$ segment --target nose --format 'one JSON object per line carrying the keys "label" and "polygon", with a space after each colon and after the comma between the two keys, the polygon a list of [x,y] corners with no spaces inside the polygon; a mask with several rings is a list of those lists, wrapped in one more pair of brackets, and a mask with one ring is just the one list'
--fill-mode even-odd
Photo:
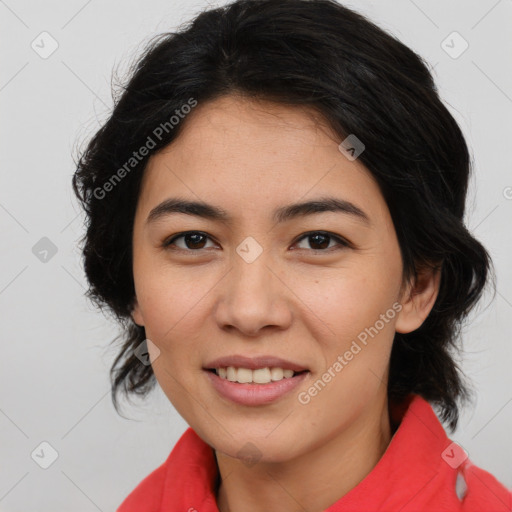
{"label": "nose", "polygon": [[247,337],[258,337],[262,331],[271,329],[284,330],[290,326],[292,319],[291,299],[293,295],[283,279],[279,276],[276,268],[263,252],[256,260],[249,263],[235,253],[231,270],[217,289],[218,296],[215,311],[215,319],[221,330],[236,331]]}

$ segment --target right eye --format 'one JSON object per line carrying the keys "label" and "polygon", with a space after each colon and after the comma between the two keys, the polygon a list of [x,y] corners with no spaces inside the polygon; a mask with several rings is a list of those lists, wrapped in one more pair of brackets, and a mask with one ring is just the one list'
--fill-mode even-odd
{"label": "right eye", "polygon": [[[188,252],[196,252],[199,250],[204,249],[205,241],[210,238],[207,234],[199,231],[188,231],[175,235],[169,239],[163,242],[162,246],[166,249],[173,250],[180,250]],[[176,244],[176,241],[182,239],[183,239],[184,246],[180,246]]]}

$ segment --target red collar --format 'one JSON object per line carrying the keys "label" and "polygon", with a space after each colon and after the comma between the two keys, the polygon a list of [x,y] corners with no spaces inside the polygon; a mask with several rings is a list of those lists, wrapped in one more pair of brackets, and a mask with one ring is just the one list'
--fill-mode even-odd
{"label": "red collar", "polygon": [[[402,419],[384,454],[370,473],[354,488],[323,512],[397,511],[410,512],[422,510],[451,511],[477,511],[482,504],[486,511],[510,512],[512,504],[512,495],[489,474],[475,467],[467,460],[456,467],[453,461],[462,453],[457,445],[452,445],[430,404],[418,395],[411,395],[401,410],[397,408],[391,409],[391,416],[397,415],[398,420]],[[216,503],[215,490],[218,471],[213,449],[200,438],[192,428],[188,428],[176,444],[166,461],[138,485],[116,512],[219,512]],[[462,486],[466,485],[469,475],[475,489],[480,484],[479,497],[473,492],[471,503],[478,498],[474,508],[468,505],[469,500],[462,501],[455,492],[456,480],[462,476]],[[491,495],[480,502],[482,492]],[[470,474],[473,469],[478,472],[475,479]]]}

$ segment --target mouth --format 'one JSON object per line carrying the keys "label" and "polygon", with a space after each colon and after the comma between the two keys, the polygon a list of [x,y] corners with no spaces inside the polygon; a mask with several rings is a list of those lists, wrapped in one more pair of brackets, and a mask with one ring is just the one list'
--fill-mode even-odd
{"label": "mouth", "polygon": [[308,370],[295,371],[289,368],[275,367],[266,367],[254,369],[230,366],[222,366],[215,368],[207,368],[206,371],[214,374],[220,378],[234,383],[245,384],[251,384],[264,385],[292,378],[308,372]]}
{"label": "mouth", "polygon": [[237,355],[217,359],[208,363],[203,369],[209,382],[219,397],[232,403],[247,406],[261,406],[276,402],[286,397],[306,380],[311,372],[299,364],[279,358],[270,356],[247,357]]}

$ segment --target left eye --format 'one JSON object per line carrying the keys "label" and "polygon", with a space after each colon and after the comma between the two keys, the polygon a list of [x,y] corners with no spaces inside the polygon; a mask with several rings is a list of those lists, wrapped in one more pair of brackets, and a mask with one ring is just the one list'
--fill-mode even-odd
{"label": "left eye", "polygon": [[340,237],[328,232],[318,231],[316,232],[311,232],[304,235],[299,239],[297,243],[303,240],[309,240],[310,246],[321,246],[319,247],[312,247],[312,250],[317,251],[325,251],[325,249],[331,249],[334,247],[329,247],[330,241],[335,241],[338,247],[340,246],[345,247],[349,247],[349,243]]}
{"label": "left eye", "polygon": [[[350,247],[350,244],[342,238],[329,232],[315,231],[303,235],[294,243],[297,244],[305,240],[309,240],[310,249],[314,251],[325,252],[330,249],[344,247]],[[174,236],[163,243],[163,247],[166,248],[174,245],[179,249],[187,251],[195,251],[207,248],[205,245],[207,239],[211,240],[207,234],[197,231],[190,231]],[[181,246],[175,243],[179,239],[183,239],[185,246]],[[335,242],[334,246],[330,246],[331,241]],[[298,247],[301,249],[308,249],[308,247]]]}

